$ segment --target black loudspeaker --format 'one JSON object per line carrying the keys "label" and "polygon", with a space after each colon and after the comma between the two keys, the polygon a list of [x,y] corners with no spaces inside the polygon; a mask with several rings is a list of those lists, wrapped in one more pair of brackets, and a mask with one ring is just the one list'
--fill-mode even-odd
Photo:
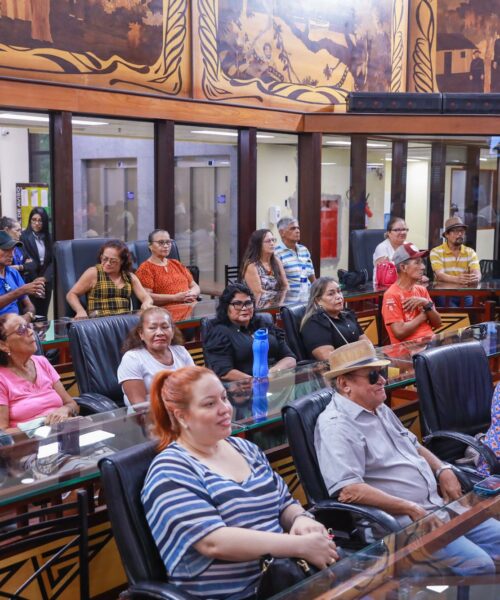
{"label": "black loudspeaker", "polygon": [[439,93],[383,93],[361,92],[350,92],[347,98],[347,111],[353,113],[428,113],[439,114],[442,109],[442,95]]}
{"label": "black loudspeaker", "polygon": [[478,114],[500,114],[500,94],[496,93],[443,93],[443,113]]}

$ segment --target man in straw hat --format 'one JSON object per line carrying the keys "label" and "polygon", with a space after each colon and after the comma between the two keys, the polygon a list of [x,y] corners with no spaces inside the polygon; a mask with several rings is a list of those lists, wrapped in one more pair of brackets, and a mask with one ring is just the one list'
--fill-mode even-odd
{"label": "man in straw hat", "polygon": [[[365,339],[340,347],[332,352],[329,359],[330,369],[325,375],[335,390],[331,402],[319,417],[316,424],[314,441],[318,460],[325,484],[331,496],[338,496],[340,501],[357,503],[379,508],[391,514],[404,526],[443,506],[445,502],[459,498],[462,494],[459,482],[450,465],[444,463],[419,443],[415,435],[405,428],[393,412],[384,402],[386,398],[384,369],[390,361],[378,358],[372,344]],[[443,560],[455,575],[495,573],[495,560],[500,563],[500,521],[490,519],[432,555],[432,563]]]}
{"label": "man in straw hat", "polygon": [[[458,215],[446,220],[443,235],[445,239],[444,243],[432,249],[430,253],[431,266],[438,282],[455,284],[460,286],[475,285],[480,281],[481,275],[478,257],[473,249],[464,245],[467,226]],[[459,306],[459,297],[451,297],[450,306]],[[465,306],[470,306],[472,302],[472,296],[466,296]]]}
{"label": "man in straw hat", "polygon": [[397,270],[398,278],[385,292],[382,304],[382,316],[392,344],[433,335],[433,329],[441,326],[441,317],[437,312],[426,288],[419,284],[425,269],[423,259],[430,253],[426,250],[420,251],[413,243],[405,242],[395,252],[392,258]]}

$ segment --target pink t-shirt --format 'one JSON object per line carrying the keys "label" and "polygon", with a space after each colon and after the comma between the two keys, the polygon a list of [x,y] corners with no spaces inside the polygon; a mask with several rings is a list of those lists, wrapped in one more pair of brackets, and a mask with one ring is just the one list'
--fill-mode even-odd
{"label": "pink t-shirt", "polygon": [[45,357],[34,355],[32,359],[35,366],[37,375],[34,384],[20,377],[6,367],[0,367],[0,404],[9,407],[9,427],[16,427],[19,422],[28,421],[37,417],[44,416],[55,410],[63,405],[62,399],[57,392],[53,389],[53,385],[61,378]]}

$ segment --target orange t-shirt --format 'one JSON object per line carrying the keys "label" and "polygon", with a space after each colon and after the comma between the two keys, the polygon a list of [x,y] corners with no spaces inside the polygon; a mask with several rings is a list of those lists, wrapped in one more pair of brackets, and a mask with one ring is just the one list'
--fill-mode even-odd
{"label": "orange t-shirt", "polygon": [[188,290],[193,280],[191,273],[177,260],[173,259],[169,259],[166,267],[152,263],[148,260],[144,261],[139,267],[136,274],[143,286],[156,294],[174,294]]}
{"label": "orange t-shirt", "polygon": [[421,297],[426,298],[430,303],[431,299],[426,288],[417,284],[410,290],[403,290],[396,282],[389,287],[384,294],[382,308],[382,315],[391,343],[394,344],[423,337],[424,336],[433,335],[433,330],[428,322],[422,323],[413,333],[403,340],[398,340],[394,335],[390,326],[393,323],[401,322],[405,323],[410,321],[420,314],[421,309],[419,308],[408,311],[403,308],[403,302],[412,297]]}

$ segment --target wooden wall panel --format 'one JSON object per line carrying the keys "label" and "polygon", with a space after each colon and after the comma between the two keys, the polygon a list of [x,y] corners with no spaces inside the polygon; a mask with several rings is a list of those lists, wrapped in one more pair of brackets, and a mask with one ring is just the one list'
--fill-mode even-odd
{"label": "wooden wall panel", "polygon": [[256,185],[257,179],[257,128],[239,130],[238,145],[238,264],[240,264],[248,243],[249,237],[256,228],[256,213],[257,191]]}
{"label": "wooden wall panel", "polygon": [[[365,229],[366,183],[367,161],[367,140],[366,136],[358,135],[351,136],[350,173],[350,179],[351,185],[349,191],[349,233],[354,230]],[[349,251],[349,269],[353,271],[352,253]]]}
{"label": "wooden wall panel", "polygon": [[429,212],[429,229],[428,234],[429,248],[432,248],[442,243],[441,230],[444,224],[445,217],[444,210],[445,183],[446,163],[446,147],[444,143],[432,143],[431,154],[430,193],[429,206],[433,208]]}
{"label": "wooden wall panel", "polygon": [[477,226],[477,216],[478,208],[479,186],[480,154],[480,148],[475,146],[467,146],[465,196],[464,219],[468,226],[466,238],[468,244],[473,247],[476,248]]}
{"label": "wooden wall panel", "polygon": [[405,218],[406,200],[407,157],[408,151],[408,142],[399,140],[394,140],[392,147],[391,191],[391,201],[390,216],[399,216],[404,219]]}
{"label": "wooden wall panel", "polygon": [[155,228],[163,228],[167,230],[173,238],[175,235],[175,165],[174,161],[175,129],[175,125],[173,121],[155,121],[154,137],[155,155],[154,154],[155,166]]}
{"label": "wooden wall panel", "polygon": [[72,131],[71,114],[67,112],[50,113],[51,174],[52,172],[51,193],[53,208],[53,214],[54,240],[66,240],[73,239],[74,235],[73,185],[72,140]]}

